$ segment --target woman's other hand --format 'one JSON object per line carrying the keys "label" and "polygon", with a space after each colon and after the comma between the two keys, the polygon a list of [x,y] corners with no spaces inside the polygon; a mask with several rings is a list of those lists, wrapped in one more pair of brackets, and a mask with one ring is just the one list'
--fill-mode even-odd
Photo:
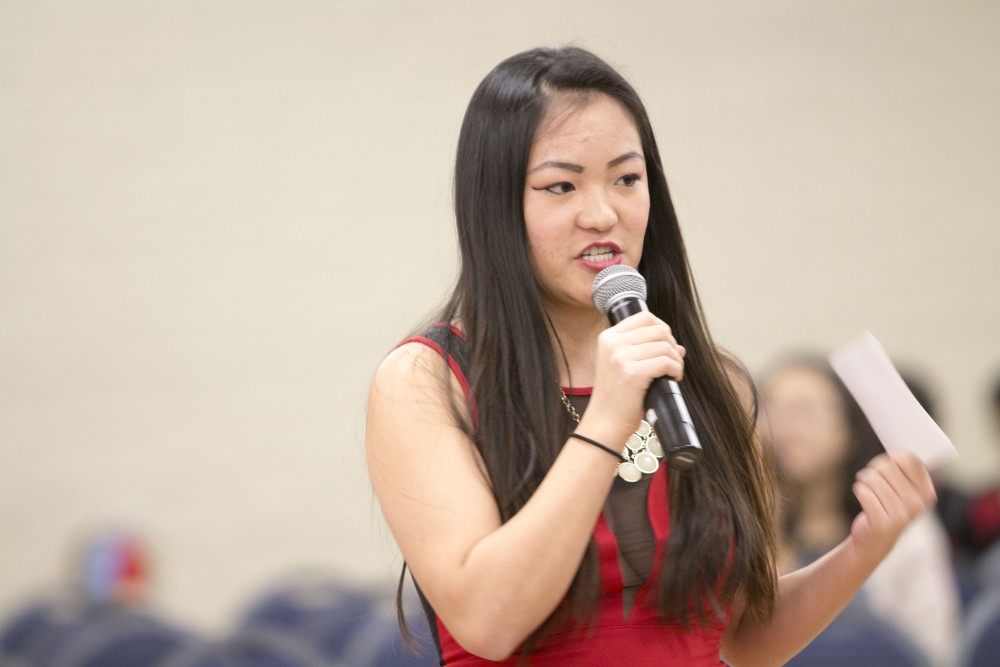
{"label": "woman's other hand", "polygon": [[930,475],[920,460],[910,452],[879,455],[858,473],[852,490],[862,506],[862,512],[856,516],[851,526],[850,539],[862,554],[880,560],[890,551],[901,533],[911,521],[933,506],[936,501],[936,495]]}

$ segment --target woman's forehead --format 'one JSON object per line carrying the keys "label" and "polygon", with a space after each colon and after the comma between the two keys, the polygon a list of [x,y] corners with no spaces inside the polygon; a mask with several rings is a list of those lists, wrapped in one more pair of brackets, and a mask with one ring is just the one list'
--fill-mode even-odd
{"label": "woman's forehead", "polygon": [[607,144],[628,145],[633,149],[641,149],[639,135],[630,112],[617,100],[603,93],[590,93],[584,96],[575,94],[555,94],[538,126],[532,147],[532,156],[540,152],[557,151],[583,152],[595,144]]}

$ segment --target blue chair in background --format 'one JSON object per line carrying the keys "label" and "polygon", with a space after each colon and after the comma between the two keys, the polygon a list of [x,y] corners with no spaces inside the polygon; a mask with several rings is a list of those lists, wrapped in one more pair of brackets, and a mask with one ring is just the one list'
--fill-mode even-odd
{"label": "blue chair in background", "polygon": [[154,665],[180,648],[198,642],[194,635],[167,623],[150,614],[124,609],[115,603],[98,603],[75,590],[67,589],[37,598],[27,603],[7,621],[0,633],[0,665],[59,667],[117,667],[136,665]]}
{"label": "blue chair in background", "polygon": [[405,644],[398,625],[395,607],[386,605],[377,616],[373,617],[356,636],[349,646],[345,656],[345,662],[353,667],[437,667],[439,663],[436,649],[426,619],[422,611],[408,608],[406,616],[407,623],[416,646],[416,651]]}
{"label": "blue chair in background", "polygon": [[90,602],[70,589],[55,589],[47,593],[42,594],[24,604],[5,620],[0,632],[0,654],[8,656],[18,656],[32,649],[38,642],[38,637],[55,627],[70,625],[82,619],[91,613],[94,607]]}
{"label": "blue chair in background", "polygon": [[912,667],[929,667],[929,660],[909,639],[893,626],[861,609],[850,608],[844,612],[804,649],[786,664],[790,667],[841,667],[845,666]]}
{"label": "blue chair in background", "polygon": [[977,558],[973,566],[974,575],[977,583],[981,590],[989,591],[994,590],[1000,590],[1000,541]]}
{"label": "blue chair in background", "polygon": [[25,660],[12,654],[8,654],[0,651],[0,664],[4,667],[31,667]]}
{"label": "blue chair in background", "polygon": [[356,635],[376,616],[375,597],[346,586],[342,582],[326,577],[309,576],[298,578],[278,586],[258,599],[243,616],[240,626],[244,631],[260,630],[283,633],[313,647],[325,659],[335,662],[340,661]]}
{"label": "blue chair in background", "polygon": [[971,667],[990,667],[1000,664],[1000,589],[996,589],[984,594],[974,602],[967,615],[962,638],[960,665]]}
{"label": "blue chair in background", "polygon": [[347,667],[343,664],[324,657],[306,642],[283,632],[258,628],[242,630],[227,639],[183,650],[158,663],[155,667]]}
{"label": "blue chair in background", "polygon": [[51,667],[109,667],[135,665],[154,666],[186,647],[200,643],[193,634],[146,614],[122,611],[118,613],[105,615],[89,622],[79,631],[62,643],[61,647],[51,658]]}
{"label": "blue chair in background", "polygon": [[35,601],[15,612],[11,618],[7,619],[0,633],[0,654],[6,657],[20,654],[32,642],[32,638],[48,627],[52,619],[52,603],[48,601]]}
{"label": "blue chair in background", "polygon": [[64,649],[86,634],[89,627],[105,618],[115,614],[117,610],[104,605],[95,605],[83,599],[68,598],[45,602],[27,612],[16,630],[20,635],[14,643],[19,645],[17,649],[10,651],[33,665],[51,665]]}

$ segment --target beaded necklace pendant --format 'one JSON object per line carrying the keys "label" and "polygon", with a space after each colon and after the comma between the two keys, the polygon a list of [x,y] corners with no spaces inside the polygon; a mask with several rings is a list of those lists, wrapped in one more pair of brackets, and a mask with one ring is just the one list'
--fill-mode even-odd
{"label": "beaded necklace pendant", "polygon": [[[621,451],[623,461],[617,465],[617,475],[626,482],[634,483],[642,479],[643,474],[653,474],[659,467],[659,461],[665,455],[658,437],[650,424],[645,420],[641,420],[638,428],[627,440]],[[580,417],[565,393],[560,389],[562,401],[568,412],[575,423],[580,424]]]}

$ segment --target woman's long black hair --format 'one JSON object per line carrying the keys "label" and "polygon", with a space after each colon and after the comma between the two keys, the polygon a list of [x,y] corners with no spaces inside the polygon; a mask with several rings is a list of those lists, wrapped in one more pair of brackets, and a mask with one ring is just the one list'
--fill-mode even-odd
{"label": "woman's long black hair", "polygon": [[[503,521],[508,520],[522,508],[541,483],[572,428],[559,397],[558,359],[561,351],[553,348],[542,298],[530,263],[522,201],[529,154],[539,124],[554,94],[607,95],[623,104],[636,124],[646,162],[651,208],[639,270],[648,281],[648,308],[671,326],[676,339],[687,348],[684,387],[687,404],[705,450],[704,461],[693,470],[669,472],[670,529],[665,564],[659,584],[661,616],[688,625],[724,608],[740,590],[751,613],[764,617],[771,611],[776,587],[769,471],[763,461],[750,417],[743,410],[704,321],[653,132],[644,107],[632,86],[604,61],[582,48],[536,48],[504,60],[481,81],[469,104],[459,137],[454,190],[461,267],[455,290],[435,321],[460,321],[467,340],[470,381],[478,419],[471,424],[468,409],[455,409],[455,416],[480,453]],[[569,618],[586,618],[595,610],[599,592],[599,567],[592,543],[563,604],[541,630]]]}

